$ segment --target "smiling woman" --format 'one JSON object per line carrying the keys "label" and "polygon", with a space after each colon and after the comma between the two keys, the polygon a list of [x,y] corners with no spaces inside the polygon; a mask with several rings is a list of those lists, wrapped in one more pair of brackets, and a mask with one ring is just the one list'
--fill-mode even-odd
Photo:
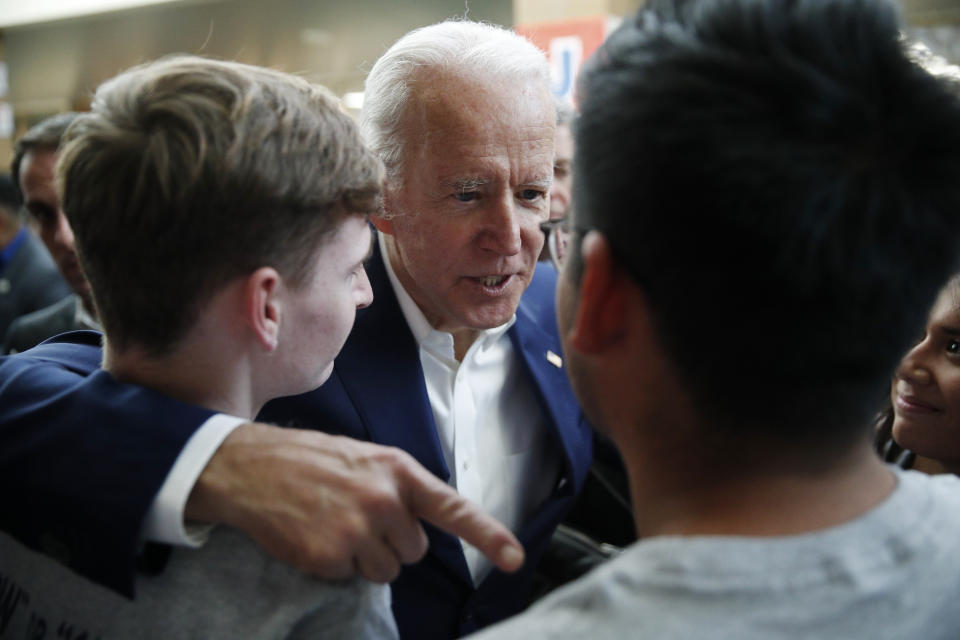
{"label": "smiling woman", "polygon": [[[900,462],[925,471],[960,473],[960,274],[951,279],[941,292],[931,311],[923,337],[905,356],[896,370],[891,390],[892,420],[888,422],[894,444],[915,454],[915,460],[899,455]],[[892,456],[888,447],[888,459]]]}

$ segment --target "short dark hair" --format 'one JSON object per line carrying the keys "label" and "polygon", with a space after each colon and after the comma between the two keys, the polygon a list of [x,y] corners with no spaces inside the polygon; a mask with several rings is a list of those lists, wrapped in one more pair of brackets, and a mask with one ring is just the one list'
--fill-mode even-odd
{"label": "short dark hair", "polygon": [[786,437],[819,438],[866,419],[884,394],[895,364],[921,327],[934,295],[956,267],[960,229],[960,98],[946,78],[935,78],[912,60],[901,37],[898,11],[885,0],[705,0],[654,2],[614,32],[586,67],[579,90],[581,113],[576,129],[576,227],[602,231],[649,301],[660,339],[705,418],[763,435],[772,424]]}
{"label": "short dark hair", "polygon": [[206,298],[232,279],[271,265],[296,287],[312,274],[320,241],[348,215],[374,213],[378,207],[382,169],[378,160],[362,144],[358,129],[329,91],[293,76],[257,67],[190,56],[176,56],[133,68],[102,84],[95,93],[90,114],[80,115],[67,132],[57,166],[63,209],[74,231],[80,262],[90,283],[101,321],[112,346],[120,351],[135,345],[157,355],[172,348],[193,324]]}
{"label": "short dark hair", "polygon": [[19,178],[21,164],[26,153],[33,150],[40,150],[56,152],[60,145],[67,129],[80,114],[76,112],[66,112],[46,118],[29,129],[14,145],[14,155],[11,164],[11,176],[19,198],[23,201],[23,195],[20,189]]}

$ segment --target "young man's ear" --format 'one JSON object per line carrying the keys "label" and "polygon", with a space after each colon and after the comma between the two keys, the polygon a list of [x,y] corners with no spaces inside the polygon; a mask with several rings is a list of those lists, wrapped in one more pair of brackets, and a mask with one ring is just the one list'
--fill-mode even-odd
{"label": "young man's ear", "polygon": [[617,348],[625,333],[627,320],[625,316],[630,280],[616,262],[609,243],[605,236],[596,231],[591,231],[582,240],[581,251],[583,272],[581,277],[573,325],[570,331],[570,345],[587,355],[600,353],[611,348]]}
{"label": "young man's ear", "polygon": [[262,346],[268,351],[273,351],[278,346],[279,334],[282,318],[282,302],[280,294],[284,286],[282,278],[276,270],[271,267],[261,267],[248,276],[244,288],[244,309],[247,323]]}

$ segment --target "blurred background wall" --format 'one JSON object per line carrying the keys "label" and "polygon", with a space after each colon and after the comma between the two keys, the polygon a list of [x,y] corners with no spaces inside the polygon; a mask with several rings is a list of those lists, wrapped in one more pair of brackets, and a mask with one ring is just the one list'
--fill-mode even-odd
{"label": "blurred background wall", "polygon": [[[640,0],[249,0],[168,0],[135,8],[91,12],[80,8],[81,0],[0,0],[0,70],[0,104],[0,169],[8,167],[13,140],[38,120],[59,111],[87,109],[92,90],[98,83],[133,64],[174,52],[202,54],[268,66],[296,73],[325,85],[340,95],[360,91],[365,73],[386,47],[410,29],[450,17],[463,16],[509,26],[547,24],[583,17],[616,18],[636,9]],[[960,62],[960,0],[904,0],[904,12],[912,33],[924,39],[934,51],[956,63]],[[44,14],[42,10],[58,2],[68,17]],[[100,0],[108,5],[118,0]]]}

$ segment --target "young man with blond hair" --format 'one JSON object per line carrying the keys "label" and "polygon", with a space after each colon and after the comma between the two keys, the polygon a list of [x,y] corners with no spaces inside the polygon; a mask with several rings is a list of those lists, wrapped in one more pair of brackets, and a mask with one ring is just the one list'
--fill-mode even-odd
{"label": "young man with blond hair", "polygon": [[[102,370],[99,334],[89,332],[68,333],[42,345],[33,353],[83,372],[95,395],[133,384],[141,388],[137,394],[110,398],[117,405],[167,398],[164,410],[177,417],[216,411],[250,421],[271,398],[306,391],[324,383],[352,326],[356,309],[369,305],[373,296],[363,267],[372,243],[367,216],[377,210],[382,169],[378,160],[362,145],[358,130],[329,92],[295,77],[256,67],[191,57],[173,57],[129,70],[98,87],[90,113],[79,116],[67,132],[57,165],[63,208],[75,233],[78,253],[104,326]],[[0,637],[28,637],[43,629],[70,629],[74,636],[113,638],[387,638],[396,636],[387,587],[358,578],[331,583],[313,578],[266,554],[238,529],[220,525],[201,549],[175,549],[156,575],[142,576],[133,601],[98,585],[6,534],[0,534],[0,575],[9,600],[0,623]],[[140,438],[135,424],[108,446],[123,452]],[[110,521],[115,512],[62,515]],[[106,480],[98,490],[108,495],[114,490]],[[132,480],[143,471],[134,465],[128,471]]]}

